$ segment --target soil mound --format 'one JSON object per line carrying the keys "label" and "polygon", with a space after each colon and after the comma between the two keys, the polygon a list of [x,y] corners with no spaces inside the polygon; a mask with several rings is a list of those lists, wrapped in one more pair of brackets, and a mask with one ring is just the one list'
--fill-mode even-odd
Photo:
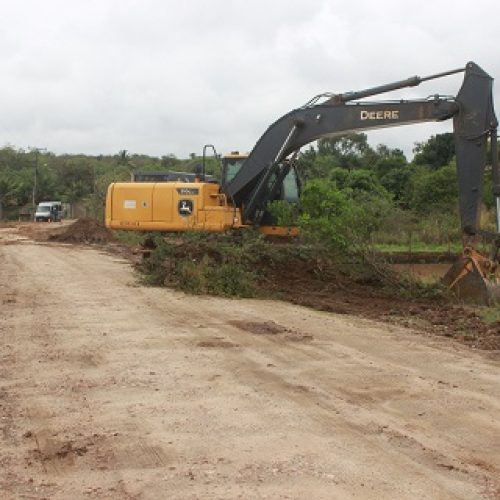
{"label": "soil mound", "polygon": [[438,299],[414,298],[397,293],[397,289],[385,288],[380,283],[354,279],[340,274],[326,279],[318,279],[310,262],[288,261],[284,265],[269,267],[266,273],[266,280],[262,285],[266,291],[275,291],[279,298],[296,304],[339,314],[350,314],[400,325],[418,331],[453,338],[472,347],[480,349],[500,351],[500,320],[487,321],[482,318],[478,310],[454,303],[450,300],[444,298]]}
{"label": "soil mound", "polygon": [[68,242],[73,243],[102,244],[115,241],[115,238],[111,231],[106,228],[103,224],[93,219],[87,218],[79,219],[59,233],[51,235],[49,239],[53,241]]}

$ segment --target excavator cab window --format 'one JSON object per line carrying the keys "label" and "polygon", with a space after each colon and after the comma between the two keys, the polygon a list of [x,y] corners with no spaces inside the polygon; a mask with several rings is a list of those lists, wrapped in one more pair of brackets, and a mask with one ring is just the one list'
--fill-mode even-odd
{"label": "excavator cab window", "polygon": [[[284,200],[291,203],[295,203],[299,202],[299,182],[297,177],[296,170],[292,168],[285,177],[275,199]],[[269,188],[270,190],[276,179],[276,174],[272,174],[269,179]]]}
{"label": "excavator cab window", "polygon": [[222,159],[222,180],[221,184],[224,185],[231,181],[240,170],[246,158],[245,156],[237,157],[227,156]]}
{"label": "excavator cab window", "polygon": [[300,194],[299,190],[300,186],[296,171],[293,167],[285,178],[283,182],[283,193],[282,195],[283,199],[291,203],[298,203]]}
{"label": "excavator cab window", "polygon": [[[221,184],[224,185],[230,182],[234,178],[241,168],[247,156],[239,153],[233,153],[222,158],[222,177]],[[300,186],[296,170],[292,168],[283,181],[283,185],[277,198],[293,203],[297,203],[299,201],[300,191]],[[270,180],[270,186],[274,181],[273,175]]]}

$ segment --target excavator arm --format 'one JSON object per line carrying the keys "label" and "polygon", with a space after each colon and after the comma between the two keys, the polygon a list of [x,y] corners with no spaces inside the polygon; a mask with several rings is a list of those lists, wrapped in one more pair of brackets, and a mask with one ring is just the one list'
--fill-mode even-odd
{"label": "excavator arm", "polygon": [[[238,207],[242,207],[244,222],[249,223],[259,222],[257,218],[269,200],[269,178],[274,174],[278,178],[282,162],[291,154],[305,145],[323,137],[371,129],[400,126],[414,123],[440,121],[453,118],[459,184],[460,216],[463,231],[471,235],[478,230],[483,176],[486,159],[486,148],[488,137],[496,134],[497,122],[493,108],[492,89],[492,78],[474,63],[470,62],[464,68],[422,78],[414,77],[398,82],[361,91],[334,95],[322,104],[311,103],[290,112],[279,119],[269,127],[256,144],[237,175],[223,189]],[[442,97],[437,95],[426,99],[406,101],[363,102],[358,99],[410,86],[417,86],[420,82],[464,71],[464,82],[456,97]],[[496,196],[500,195],[500,185],[498,185]]]}
{"label": "excavator arm", "polygon": [[[498,178],[498,156],[496,152],[498,123],[494,112],[492,88],[493,79],[477,65],[471,62],[467,64],[463,84],[455,99],[459,107],[458,111],[453,115],[453,123],[459,194],[459,210],[462,229],[465,234],[473,235],[479,231],[480,206],[482,200],[483,178],[486,161],[487,143],[491,137],[492,151],[491,163],[494,179]],[[494,193],[497,200],[500,193],[497,185]]]}
{"label": "excavator arm", "polygon": [[[480,229],[480,213],[484,172],[487,159],[487,143],[491,141],[493,188],[497,210],[497,231],[500,231],[500,175],[498,165],[497,138],[497,121],[494,110],[492,92],[493,79],[476,64],[470,61],[464,68],[422,78],[417,77],[361,91],[327,96],[329,100],[317,105],[317,98],[283,116],[270,126],[258,141],[237,175],[224,188],[226,195],[241,209],[244,223],[259,223],[268,202],[279,187],[289,167],[287,157],[305,145],[323,137],[376,128],[401,126],[408,124],[453,119],[459,196],[459,212],[465,250],[443,279],[443,283],[455,291],[459,297],[481,303],[489,304],[500,298],[500,288],[497,283],[497,268],[500,244],[499,233],[489,233]],[[438,95],[425,99],[405,101],[364,102],[359,99],[405,87],[415,86],[424,81],[459,72],[465,72],[463,83],[456,97]],[[482,256],[475,247],[479,237],[494,242],[490,257]]]}

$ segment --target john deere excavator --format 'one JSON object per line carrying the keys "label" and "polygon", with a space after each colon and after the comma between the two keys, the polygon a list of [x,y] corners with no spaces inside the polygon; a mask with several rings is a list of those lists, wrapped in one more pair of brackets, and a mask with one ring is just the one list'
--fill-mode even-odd
{"label": "john deere excavator", "polygon": [[[465,67],[425,77],[416,76],[400,81],[359,91],[336,94],[327,93],[315,97],[303,106],[293,110],[281,117],[267,129],[247,156],[233,154],[224,158],[221,183],[206,182],[202,171],[190,182],[135,182],[111,184],[108,189],[106,204],[106,226],[113,229],[125,229],[139,231],[195,231],[222,232],[229,229],[259,226],[263,232],[270,234],[286,234],[286,229],[270,225],[266,207],[269,201],[279,199],[293,199],[298,197],[298,178],[293,161],[301,147],[323,137],[370,129],[433,121],[453,120],[459,195],[459,212],[464,244],[463,254],[444,278],[444,282],[456,291],[459,296],[483,303],[490,303],[495,299],[499,240],[499,234],[482,230],[479,226],[484,171],[487,160],[487,145],[490,140],[493,187],[497,210],[497,231],[500,230],[500,177],[498,167],[497,136],[497,120],[494,111],[492,89],[493,79],[475,63],[469,62]],[[433,95],[423,99],[388,101],[363,101],[364,98],[407,87],[414,87],[425,81],[443,77],[460,72],[464,73],[463,83],[456,96]],[[493,243],[490,256],[481,255],[476,247],[480,240]]]}

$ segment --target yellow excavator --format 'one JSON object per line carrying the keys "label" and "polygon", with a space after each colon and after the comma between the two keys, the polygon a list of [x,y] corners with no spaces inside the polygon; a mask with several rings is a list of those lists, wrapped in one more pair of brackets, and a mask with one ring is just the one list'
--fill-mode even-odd
{"label": "yellow excavator", "polygon": [[[231,204],[221,185],[225,186],[237,176],[249,155],[234,151],[221,157],[221,169],[222,185],[204,173],[204,168],[196,173],[176,172],[159,172],[133,173],[133,182],[114,183],[109,186],[106,201],[106,224],[108,228],[142,231],[158,231],[173,232],[192,231],[223,232],[231,229],[249,227],[252,223],[243,221],[241,209]],[[271,199],[283,199],[296,204],[299,200],[300,182],[296,171],[293,167],[283,178],[279,190]],[[270,215],[266,212],[260,220],[258,226],[262,233],[281,236],[298,234],[296,228],[288,228],[277,226],[272,223]],[[206,145],[204,149],[204,161],[206,148],[214,146]]]}
{"label": "yellow excavator", "polygon": [[[290,229],[276,226],[266,207],[273,200],[299,201],[300,185],[294,161],[301,147],[323,137],[364,130],[451,119],[453,123],[459,190],[459,211],[464,244],[463,254],[444,277],[444,282],[461,297],[483,303],[491,303],[496,297],[499,234],[482,230],[479,225],[484,172],[487,159],[487,144],[491,144],[491,162],[494,194],[497,208],[497,231],[500,227],[500,178],[498,169],[497,126],[492,94],[493,78],[473,62],[468,62],[465,67],[425,77],[416,77],[359,91],[336,94],[326,93],[315,97],[304,105],[287,113],[269,126],[248,155],[235,152],[222,158],[221,183],[207,177],[203,169],[195,174],[159,179],[138,179],[134,182],[114,183],[109,186],[106,201],[106,227],[113,229],[174,232],[189,231],[221,232],[257,225],[263,233],[281,235],[290,234]],[[454,74],[464,72],[463,82],[456,96],[433,95],[424,99],[371,101],[365,98]],[[478,240],[492,242],[492,251],[487,257],[477,251]]]}

